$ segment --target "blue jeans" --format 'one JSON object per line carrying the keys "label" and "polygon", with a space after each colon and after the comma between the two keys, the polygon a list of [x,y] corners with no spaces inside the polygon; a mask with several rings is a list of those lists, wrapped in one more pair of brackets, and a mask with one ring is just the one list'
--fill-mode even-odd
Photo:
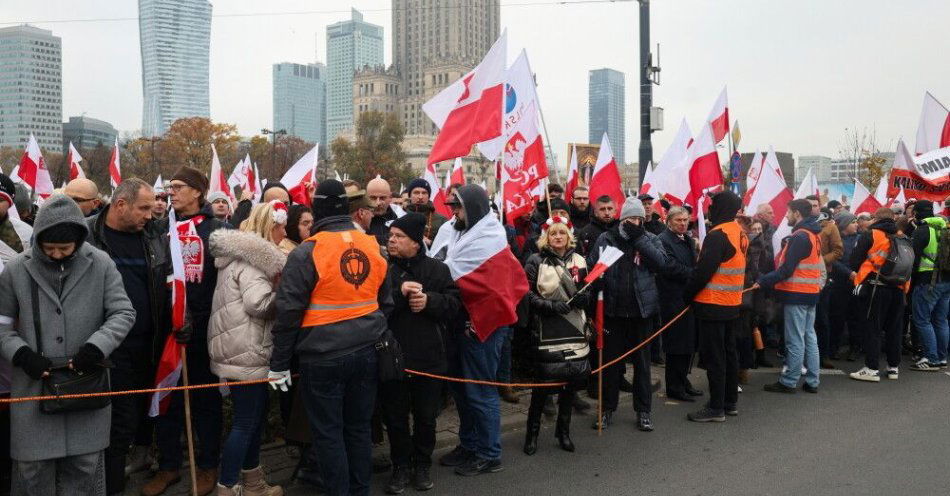
{"label": "blue jeans", "polygon": [[378,376],[376,351],[372,345],[350,354],[329,360],[300,363],[301,393],[307,414],[319,467],[327,496],[369,495],[372,470],[372,445],[370,424],[377,393]]}
{"label": "blue jeans", "polygon": [[256,468],[260,465],[260,448],[262,431],[266,416],[268,401],[268,384],[255,384],[251,385],[233,387],[230,391],[233,405],[233,416],[231,429],[223,446],[219,479],[220,484],[229,487],[233,486],[238,482],[241,469],[248,470]]}
{"label": "blue jeans", "polygon": [[803,362],[807,370],[805,381],[810,387],[818,387],[820,366],[816,332],[814,326],[816,315],[816,306],[798,305],[785,304],[784,308],[786,363],[786,367],[780,378],[780,382],[787,387],[797,388]]}
{"label": "blue jeans", "polygon": [[950,280],[933,285],[925,284],[916,285],[912,297],[912,317],[924,351],[924,355],[930,363],[947,361],[948,342],[950,338],[950,327],[948,327],[948,313],[950,313]]}
{"label": "blue jeans", "polygon": [[[500,430],[500,400],[496,387],[474,384],[452,383],[451,389],[456,403],[460,422],[459,431],[460,444],[465,449],[484,459],[493,460],[500,459],[501,453]],[[459,338],[460,370],[463,378],[494,381],[497,376],[506,333],[498,329],[484,342],[480,342],[477,337],[472,337],[466,334]]]}
{"label": "blue jeans", "polygon": [[498,366],[497,377],[497,382],[511,382],[512,352],[512,348],[513,328],[509,327],[502,327],[495,332],[505,334],[502,348],[500,361]]}

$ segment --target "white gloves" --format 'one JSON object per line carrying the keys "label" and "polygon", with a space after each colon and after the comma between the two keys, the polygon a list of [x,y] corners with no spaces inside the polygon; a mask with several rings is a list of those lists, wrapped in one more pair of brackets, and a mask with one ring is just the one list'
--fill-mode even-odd
{"label": "white gloves", "polygon": [[287,392],[292,384],[291,375],[290,370],[280,372],[272,371],[268,371],[268,378],[270,386],[275,390],[279,390],[283,392]]}

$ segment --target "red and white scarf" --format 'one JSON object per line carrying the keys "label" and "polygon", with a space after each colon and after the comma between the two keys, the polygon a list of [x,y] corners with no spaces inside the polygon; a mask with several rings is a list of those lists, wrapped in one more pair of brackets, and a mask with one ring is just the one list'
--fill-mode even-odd
{"label": "red and white scarf", "polygon": [[205,220],[205,216],[201,215],[196,215],[190,219],[182,221],[177,224],[178,235],[181,245],[181,252],[184,266],[186,281],[193,283],[201,283],[203,278],[204,256],[204,250],[203,241],[197,233],[196,228],[199,224]]}

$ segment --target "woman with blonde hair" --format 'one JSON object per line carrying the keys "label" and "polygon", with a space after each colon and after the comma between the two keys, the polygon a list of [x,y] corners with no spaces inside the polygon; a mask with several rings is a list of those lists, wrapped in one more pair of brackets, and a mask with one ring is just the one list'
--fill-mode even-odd
{"label": "woman with blonde hair", "polygon": [[[267,378],[272,350],[272,329],[275,319],[276,286],[287,257],[277,246],[285,236],[284,227],[287,221],[287,208],[277,201],[255,205],[248,218],[241,223],[240,230],[217,230],[210,236],[210,249],[219,272],[213,300],[208,333],[208,347],[211,363],[211,371],[225,381],[241,381]],[[268,405],[268,389],[265,383],[230,388],[234,414],[231,429],[223,446],[217,495],[279,496],[284,493],[279,486],[268,486],[259,459],[261,437]]]}
{"label": "woman with blonde hair", "polygon": [[561,448],[572,453],[575,449],[569,431],[572,409],[577,389],[584,386],[590,373],[588,357],[589,347],[585,329],[586,318],[584,310],[589,300],[586,292],[578,292],[587,273],[585,258],[575,252],[575,240],[570,219],[555,216],[544,222],[538,244],[539,252],[531,255],[526,263],[525,270],[529,284],[528,300],[533,315],[530,328],[532,336],[531,357],[539,381],[566,382],[567,386],[537,388],[533,390],[529,407],[524,452],[530,456],[536,452],[543,406],[550,394],[558,393],[558,407],[555,434]]}

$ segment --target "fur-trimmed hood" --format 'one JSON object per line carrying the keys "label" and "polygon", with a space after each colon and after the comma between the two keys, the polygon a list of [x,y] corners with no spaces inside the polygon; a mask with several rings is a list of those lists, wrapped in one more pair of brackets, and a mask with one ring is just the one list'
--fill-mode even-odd
{"label": "fur-trimmed hood", "polygon": [[286,261],[286,257],[280,250],[277,245],[264,239],[253,233],[236,230],[227,230],[221,229],[213,232],[210,237],[210,250],[215,259],[215,264],[218,269],[222,269],[235,260],[244,262],[262,271],[269,277],[275,276],[281,272]]}

